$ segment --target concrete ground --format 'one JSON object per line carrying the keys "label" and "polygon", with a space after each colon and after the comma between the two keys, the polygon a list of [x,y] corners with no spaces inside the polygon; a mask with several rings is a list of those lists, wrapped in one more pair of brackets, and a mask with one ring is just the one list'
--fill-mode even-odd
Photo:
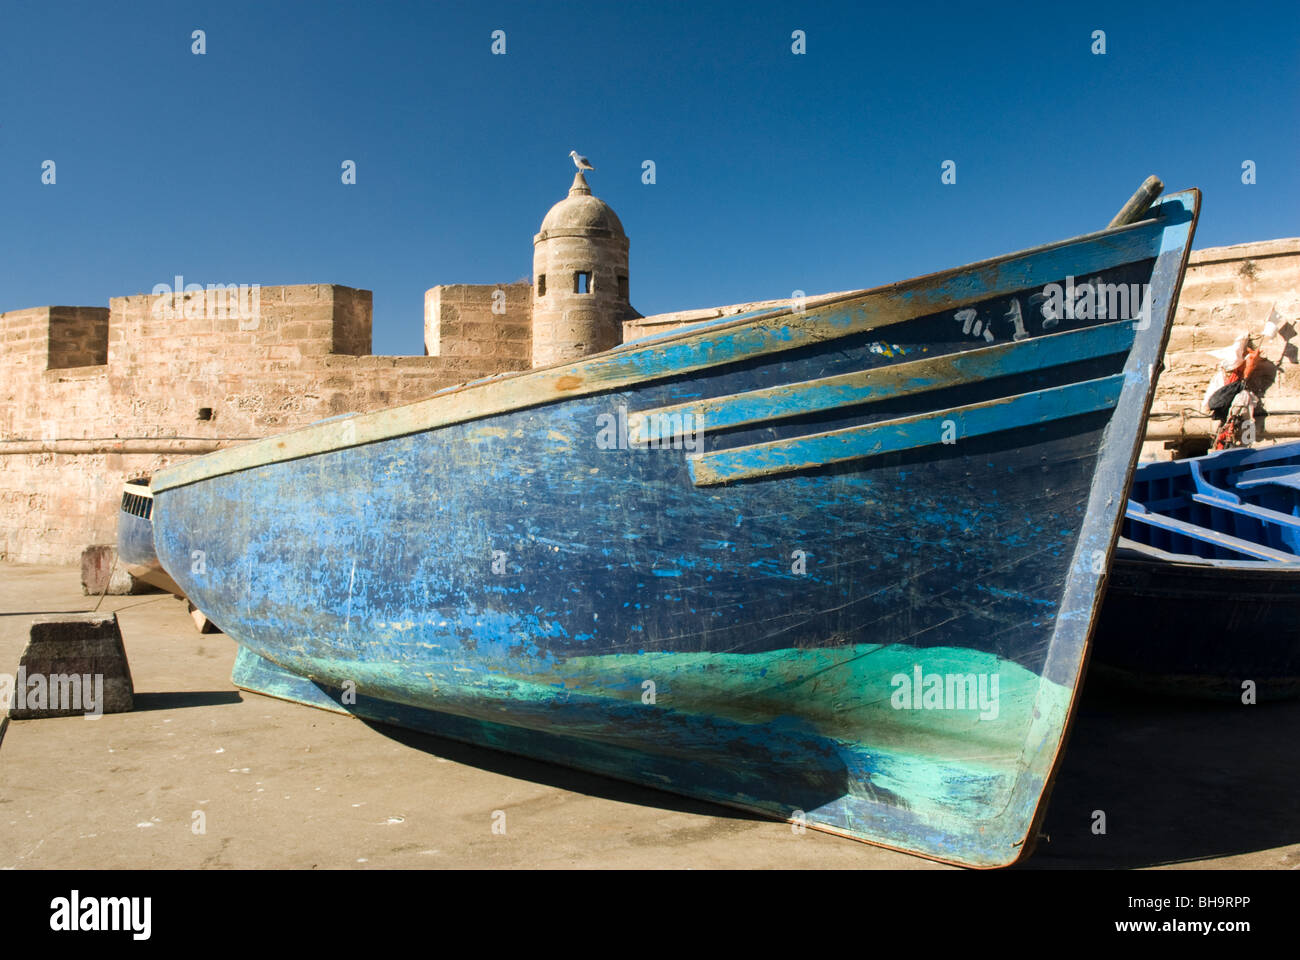
{"label": "concrete ground", "polygon": [[[0,743],[0,868],[377,867],[814,868],[950,869],[929,861],[809,830],[800,836],[787,824],[585,774],[319,711],[237,690],[229,683],[235,644],[222,634],[199,635],[180,600],[161,594],[105,598],[101,609],[117,610],[137,693],[134,713],[9,722]],[[1200,706],[1112,697],[1088,691],[1073,735],[1037,850],[1026,868],[1178,866],[1300,868],[1300,703],[1246,707]],[[15,673],[32,615],[92,609],[96,599],[83,597],[75,568],[0,565],[0,672]],[[493,833],[494,811],[505,811],[505,833]],[[1105,811],[1106,833],[1093,834],[1097,810]]]}

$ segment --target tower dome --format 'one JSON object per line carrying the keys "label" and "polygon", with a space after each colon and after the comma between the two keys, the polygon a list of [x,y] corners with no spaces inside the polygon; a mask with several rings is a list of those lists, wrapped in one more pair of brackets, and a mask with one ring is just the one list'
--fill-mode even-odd
{"label": "tower dome", "polygon": [[533,335],[532,366],[542,367],[609,349],[622,341],[622,321],[636,315],[629,302],[628,239],[619,218],[607,204],[593,195],[581,170],[577,172],[567,196],[548,211],[534,240]]}
{"label": "tower dome", "polygon": [[626,236],[620,220],[609,205],[593,195],[582,172],[578,171],[567,197],[554,205],[543,220],[538,237],[543,239],[549,235],[557,235],[562,231],[577,229],[588,231],[608,231],[610,236]]}

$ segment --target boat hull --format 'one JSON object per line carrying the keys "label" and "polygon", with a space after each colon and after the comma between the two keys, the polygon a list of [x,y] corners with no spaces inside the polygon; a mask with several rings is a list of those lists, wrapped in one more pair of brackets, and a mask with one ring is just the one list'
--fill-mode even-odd
{"label": "boat hull", "polygon": [[[971,866],[1004,866],[1025,854],[1067,728],[1093,616],[1142,425],[1195,219],[1194,195],[1167,199],[1162,217],[1144,227],[856,296],[799,317],[777,314],[606,353],[577,363],[286,436],[172,468],[155,478],[155,536],[164,568],[243,647],[235,682],[252,689],[518,752]],[[1116,283],[1150,283],[1151,321],[1029,324],[1021,312],[1043,284],[1092,270]],[[696,415],[704,403],[708,427],[697,439],[654,414]]]}
{"label": "boat hull", "polygon": [[181,588],[162,567],[155,550],[152,520],[152,497],[146,480],[126,484],[118,517],[117,552],[128,573],[136,579],[168,592],[184,597]]}
{"label": "boat hull", "polygon": [[1126,548],[1117,553],[1099,622],[1091,672],[1100,679],[1130,689],[1186,698],[1264,701],[1300,697],[1300,442],[1260,448],[1237,448],[1186,460],[1144,464],[1136,472],[1124,527]]}
{"label": "boat hull", "polygon": [[1145,559],[1120,553],[1113,562],[1107,595],[1100,614],[1090,674],[1116,687],[1194,699],[1263,702],[1300,697],[1300,562],[1287,566],[1265,562],[1219,563]]}

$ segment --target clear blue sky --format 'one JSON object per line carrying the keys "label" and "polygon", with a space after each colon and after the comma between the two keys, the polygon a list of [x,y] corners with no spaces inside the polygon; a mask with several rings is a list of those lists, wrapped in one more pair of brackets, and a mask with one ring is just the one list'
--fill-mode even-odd
{"label": "clear blue sky", "polygon": [[[129,3],[4,2],[0,9],[0,311],[49,304],[99,305],[183,274],[188,282],[339,283],[375,291],[374,352],[422,353],[423,290],[437,283],[510,281],[530,275],[532,234],[571,181],[570,148],[591,156],[593,190],[617,210],[631,238],[631,300],[643,313],[875,285],[1100,228],[1148,173],[1206,193],[1197,247],[1300,235],[1300,3],[871,4],[691,3]],[[339,182],[344,159],[357,162],[357,185]],[[957,162],[957,184],[940,184],[940,164]],[[490,54],[494,29],[506,30],[506,55]],[[1090,53],[1094,29],[1106,30],[1107,54]],[[194,29],[206,30],[206,55],[190,53]],[[44,160],[57,162],[57,184],[40,183]],[[791,53],[793,30],[806,31],[807,54]],[[1242,161],[1256,163],[1257,184],[1241,184]],[[658,165],[655,185],[640,182],[646,159]]]}

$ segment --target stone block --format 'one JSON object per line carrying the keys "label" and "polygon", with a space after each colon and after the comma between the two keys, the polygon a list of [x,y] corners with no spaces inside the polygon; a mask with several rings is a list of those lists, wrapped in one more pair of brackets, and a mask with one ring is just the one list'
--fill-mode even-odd
{"label": "stone block", "polygon": [[306,322],[284,324],[279,331],[280,338],[284,340],[303,340],[312,338],[313,335],[311,331],[310,325]]}
{"label": "stone block", "polygon": [[81,578],[83,593],[88,596],[113,595],[124,595],[154,592],[154,588],[130,575],[125,566],[118,558],[114,544],[100,544],[86,547],[81,554]]}
{"label": "stone block", "polygon": [[1182,288],[1180,295],[1180,300],[1188,304],[1194,305],[1209,301],[1220,301],[1238,299],[1237,284],[1231,280],[1223,280],[1205,279],[1189,276]]}
{"label": "stone block", "polygon": [[467,340],[457,340],[449,343],[444,341],[442,348],[443,355],[450,357],[482,357],[487,353],[482,342]]}
{"label": "stone block", "polygon": [[133,684],[116,614],[108,613],[74,613],[39,616],[32,621],[27,647],[23,653],[14,679],[3,692],[12,719],[27,719],[123,712],[133,709]]}
{"label": "stone block", "polygon": [[526,323],[502,323],[497,328],[497,337],[502,340],[518,341],[530,339],[532,334],[531,324]]}
{"label": "stone block", "polygon": [[517,359],[528,360],[531,355],[531,343],[525,342],[502,341],[494,345],[494,357],[500,361],[507,370],[511,365],[511,361]]}
{"label": "stone block", "polygon": [[496,325],[490,322],[465,322],[463,326],[463,337],[468,340],[483,342],[489,342],[496,339]]}

